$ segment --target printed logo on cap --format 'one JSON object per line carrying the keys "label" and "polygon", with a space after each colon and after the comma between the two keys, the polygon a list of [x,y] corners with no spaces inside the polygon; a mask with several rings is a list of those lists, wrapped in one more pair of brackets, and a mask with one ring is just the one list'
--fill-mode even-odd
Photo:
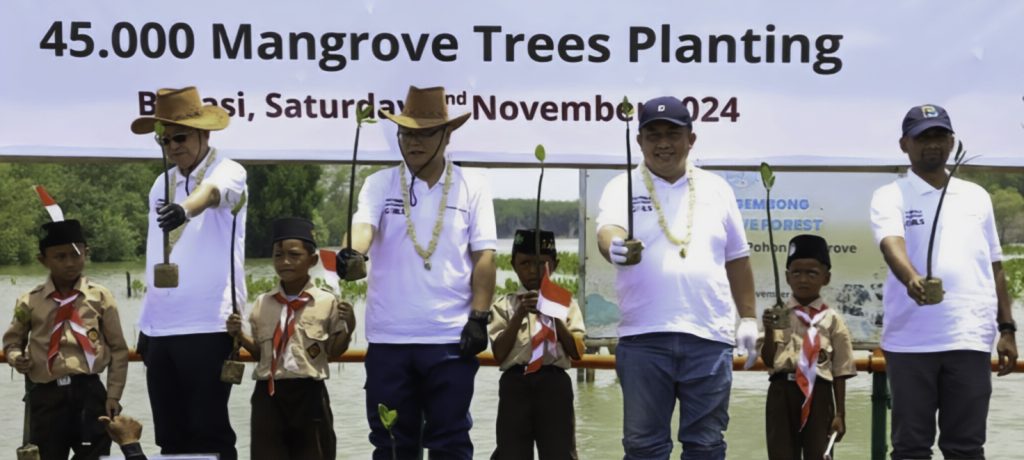
{"label": "printed logo on cap", "polygon": [[657,110],[659,112],[663,112],[666,110],[666,106],[662,104],[660,105],[658,105]]}
{"label": "printed logo on cap", "polygon": [[934,118],[939,116],[938,110],[933,106],[929,105],[921,106],[922,116],[925,118]]}

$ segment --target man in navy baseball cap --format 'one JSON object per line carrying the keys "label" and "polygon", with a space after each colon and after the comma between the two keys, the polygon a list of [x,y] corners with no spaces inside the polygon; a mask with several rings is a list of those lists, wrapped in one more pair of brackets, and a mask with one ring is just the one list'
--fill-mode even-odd
{"label": "man in navy baseball cap", "polygon": [[[596,223],[599,251],[616,269],[615,285],[622,319],[618,325],[617,372],[623,395],[623,443],[626,458],[669,458],[672,451],[672,423],[676,405],[680,407],[677,439],[682,443],[686,457],[725,460],[732,359],[733,346],[748,351],[748,363],[756,362],[758,331],[753,278],[744,226],[731,188],[724,178],[696,167],[688,157],[697,139],[691,114],[680,98],[660,97],[644,101],[638,115],[639,129],[636,138],[643,155],[643,163],[608,182],[600,200]],[[713,215],[716,225],[706,226],[700,222]],[[630,268],[626,262],[640,259]]]}
{"label": "man in navy baseball cap", "polygon": [[687,127],[692,127],[692,119],[688,110],[681,100],[670,96],[665,96],[652,99],[645,102],[641,105],[639,113],[639,129],[643,129],[649,123],[660,120],[669,122],[678,126]]}
{"label": "man in navy baseball cap", "polygon": [[942,128],[952,133],[953,131],[950,118],[947,111],[943,107],[932,104],[926,104],[911,108],[904,117],[902,124],[902,131],[904,137],[908,136],[914,138],[918,137],[923,132],[930,128],[937,127]]}

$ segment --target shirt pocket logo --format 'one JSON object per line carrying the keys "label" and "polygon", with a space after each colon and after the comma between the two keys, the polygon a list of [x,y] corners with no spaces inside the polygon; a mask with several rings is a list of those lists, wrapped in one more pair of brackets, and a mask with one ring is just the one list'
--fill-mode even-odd
{"label": "shirt pocket logo", "polygon": [[919,210],[912,209],[904,212],[904,220],[905,228],[916,226],[925,225],[925,219],[923,213],[923,211]]}

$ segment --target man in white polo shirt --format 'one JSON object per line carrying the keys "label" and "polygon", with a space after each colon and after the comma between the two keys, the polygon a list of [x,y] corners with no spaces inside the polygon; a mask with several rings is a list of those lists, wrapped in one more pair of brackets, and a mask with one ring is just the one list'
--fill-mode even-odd
{"label": "man in white polo shirt", "polygon": [[[232,312],[232,294],[243,302],[246,297],[243,269],[235,272],[236,293],[231,291],[231,244],[235,241],[234,266],[243,268],[246,206],[238,212],[237,231],[232,233],[232,209],[246,190],[246,172],[241,165],[220,155],[209,143],[210,132],[226,128],[229,117],[219,106],[202,105],[197,89],[191,87],[183,89],[162,89],[158,91],[154,115],[135,119],[130,128],[135,134],[149,134],[161,125],[164,131],[155,138],[174,166],[155,180],[149,195],[149,226],[146,251],[147,287],[139,322],[141,332],[138,347],[147,369],[146,377],[157,442],[163,454],[216,453],[224,460],[236,459],[235,434],[230,425],[227,406],[231,385],[220,381],[221,366],[232,350],[233,340],[226,332],[225,321]],[[178,265],[178,286],[170,288],[155,287],[153,265],[163,262],[165,231],[171,245],[170,262]],[[168,199],[165,203],[165,177],[169,186]]]}
{"label": "man in white polo shirt", "polygon": [[375,459],[391,459],[392,441],[379,419],[378,403],[398,411],[398,419],[392,430],[399,458],[417,458],[422,447],[430,450],[430,458],[471,459],[474,451],[469,434],[472,423],[469,408],[479,364],[475,355],[485,349],[489,340],[486,330],[495,282],[496,231],[492,199],[486,181],[446,160],[444,153],[452,132],[468,120],[468,113],[449,120],[444,88],[410,88],[400,115],[383,114],[398,125],[398,142],[404,161],[398,166],[369,175],[360,191],[358,209],[353,220],[352,250],[340,251],[337,265],[341,278],[353,279],[345,273],[349,258],[360,262],[368,251],[370,262],[365,325],[369,344],[366,359],[366,407]]}
{"label": "man in white polo shirt", "polygon": [[[684,459],[725,459],[726,447],[723,434],[728,424],[728,404],[731,386],[733,346],[753,351],[757,333],[753,279],[743,224],[732,190],[724,179],[695,167],[687,159],[695,138],[690,115],[679,98],[661,97],[647,101],[640,107],[638,141],[645,160],[632,171],[633,202],[627,207],[627,178],[625,173],[611,180],[602,194],[597,224],[599,250],[617,269],[616,285],[621,315],[616,365],[624,400],[623,442],[626,459],[668,459],[672,450],[671,421],[677,398],[681,407],[678,440],[682,443]],[[642,245],[626,245],[629,212],[633,212],[634,236]],[[640,251],[641,261],[633,266],[627,264]],[[741,319],[737,329],[737,310]]]}
{"label": "man in white polo shirt", "polygon": [[[1011,303],[1001,262],[1002,255],[989,194],[978,185],[953,177],[950,181],[945,165],[955,143],[949,113],[935,104],[910,108],[903,121],[900,145],[912,164],[906,176],[875,190],[871,205],[871,221],[876,240],[890,269],[884,288],[884,318],[882,343],[892,395],[892,459],[931,459],[938,411],[939,447],[946,459],[983,459],[991,384],[990,353],[998,331],[999,376],[1013,372],[1017,357]],[[933,276],[941,279],[945,288],[944,300],[936,305],[925,305],[924,287],[930,234],[942,188],[948,179],[949,185],[938,220],[932,264]]]}

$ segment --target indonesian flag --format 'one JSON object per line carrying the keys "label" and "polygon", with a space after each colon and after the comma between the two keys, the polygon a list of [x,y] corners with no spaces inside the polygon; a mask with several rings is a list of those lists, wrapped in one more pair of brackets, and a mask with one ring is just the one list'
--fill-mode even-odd
{"label": "indonesian flag", "polygon": [[323,268],[325,272],[325,279],[330,286],[337,286],[340,280],[336,270],[337,257],[335,253],[326,249],[319,249],[319,257]]}
{"label": "indonesian flag", "polygon": [[43,186],[37,185],[35,188],[36,192],[41,200],[44,207],[50,216],[53,222],[59,222],[64,220],[63,212],[59,206],[47,192]]}
{"label": "indonesian flag", "polygon": [[543,358],[546,350],[552,356],[559,356],[561,352],[558,346],[555,323],[555,319],[566,321],[572,299],[571,292],[559,286],[550,280],[549,271],[545,268],[538,297],[537,308],[540,313],[537,317],[537,329],[531,337],[532,351],[530,361],[526,367],[525,374],[529,374],[538,371],[543,364]]}

